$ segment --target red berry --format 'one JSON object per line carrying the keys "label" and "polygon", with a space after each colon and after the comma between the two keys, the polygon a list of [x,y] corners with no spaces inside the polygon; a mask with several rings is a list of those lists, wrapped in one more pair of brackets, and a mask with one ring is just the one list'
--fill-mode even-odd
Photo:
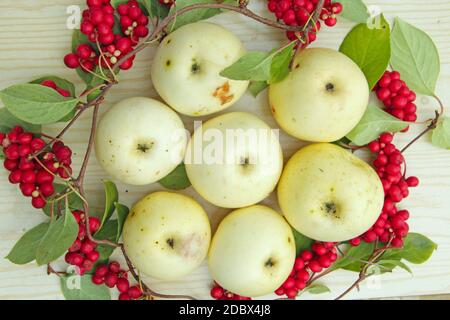
{"label": "red berry", "polygon": [[19,149],[19,145],[15,144],[11,144],[11,145],[4,149],[4,153],[7,159],[14,160],[16,160],[20,158]]}
{"label": "red berry", "polygon": [[128,59],[122,63],[119,67],[121,70],[129,70],[133,65],[133,58],[130,58]]}
{"label": "red berry", "polygon": [[77,52],[78,56],[82,59],[88,59],[91,55],[93,52],[93,50],[91,46],[87,44],[80,44],[77,48]]}
{"label": "red berry", "polygon": [[[126,52],[130,50],[132,46],[131,40],[128,38],[120,38],[122,39],[117,40],[115,44],[115,49],[116,49],[122,52]],[[113,53],[115,51],[114,49]]]}
{"label": "red berry", "polygon": [[309,262],[308,266],[311,271],[315,273],[321,272],[323,268],[322,267],[319,263],[318,261],[314,260]]}
{"label": "red berry", "polygon": [[94,26],[91,22],[87,21],[83,21],[80,26],[80,29],[82,33],[86,35],[89,35],[93,34],[94,30]]}
{"label": "red berry", "polygon": [[128,12],[128,16],[133,20],[137,20],[142,14],[142,13],[141,9],[137,6],[138,7],[133,7],[129,8]]}
{"label": "red berry", "polygon": [[338,19],[334,18],[331,17],[324,20],[325,24],[326,25],[330,27],[334,26],[335,24],[336,26],[337,20]]}
{"label": "red berry", "polygon": [[96,9],[91,10],[90,15],[90,19],[93,24],[97,26],[103,22],[104,13],[103,12],[100,8],[96,8]]}
{"label": "red berry", "polygon": [[39,188],[43,196],[47,198],[54,194],[55,190],[53,184],[51,183],[44,183],[39,186]]}
{"label": "red berry", "polygon": [[407,183],[409,187],[414,187],[418,186],[419,182],[419,179],[417,177],[413,176],[406,178],[406,183]]}
{"label": "red berry", "polygon": [[327,250],[322,244],[318,243],[314,243],[312,246],[312,250],[318,255],[324,255],[327,251]]}
{"label": "red berry", "polygon": [[97,267],[95,271],[95,275],[102,277],[106,276],[107,272],[108,274],[108,269],[107,265],[102,264]]}
{"label": "red berry", "polygon": [[285,295],[284,294],[284,289],[281,287],[277,289],[274,293],[279,296]]}
{"label": "red berry", "polygon": [[56,90],[57,88],[57,86],[55,82],[51,80],[45,80],[41,82],[41,85],[51,88]]}
{"label": "red berry", "polygon": [[129,282],[128,280],[123,278],[118,278],[116,286],[117,288],[120,293],[124,293],[128,291],[129,287]]}
{"label": "red berry", "polygon": [[366,232],[363,237],[365,241],[370,243],[371,242],[375,241],[377,237],[376,233],[370,230]]}
{"label": "red berry", "polygon": [[149,20],[147,16],[145,15],[141,15],[137,20],[138,25],[145,26],[147,26],[149,22]]}
{"label": "red berry", "polygon": [[397,238],[397,237],[393,239],[391,243],[392,246],[398,248],[403,247],[403,240],[401,238]]}
{"label": "red berry", "polygon": [[[390,91],[393,93],[395,93],[399,91],[403,86],[402,82],[399,80],[393,80],[389,86]],[[393,79],[392,75],[391,78]]]}
{"label": "red berry", "polygon": [[135,299],[140,298],[142,295],[142,291],[138,285],[136,285],[131,287],[130,287],[128,291],[128,296],[129,294],[130,298]]}
{"label": "red berry", "polygon": [[380,151],[380,145],[378,141],[373,141],[368,144],[368,146],[369,150],[374,153],[376,153]]}
{"label": "red berry", "polygon": [[17,184],[21,182],[21,178],[22,172],[19,170],[14,170],[16,171],[12,171],[9,175],[9,182],[13,184]]}
{"label": "red berry", "polygon": [[118,299],[121,300],[131,300],[130,296],[126,293],[122,293],[120,294]]}
{"label": "red berry", "polygon": [[296,271],[304,268],[304,264],[305,265],[303,260],[299,258],[298,257],[295,261],[294,266],[294,270],[296,270]]}
{"label": "red berry", "polygon": [[89,220],[89,225],[90,231],[91,233],[95,233],[100,227],[101,222],[100,221],[98,218],[94,217],[90,217]]}
{"label": "red berry", "polygon": [[85,239],[81,246],[81,247],[80,251],[85,254],[88,254],[94,250],[96,246],[97,245],[88,239]]}
{"label": "red berry", "polygon": [[60,161],[70,159],[72,155],[72,152],[70,148],[66,146],[61,146],[63,147],[58,148],[55,153],[56,158]]}
{"label": "red berry", "polygon": [[290,288],[292,289],[287,289],[285,292],[286,296],[290,299],[294,299],[298,294],[298,290],[294,288]]}
{"label": "red berry", "polygon": [[105,14],[103,18],[103,23],[107,25],[112,29],[113,28],[115,23],[115,19],[113,14]]}
{"label": "red berry", "polygon": [[282,286],[283,286],[284,289],[290,289],[295,287],[295,282],[294,278],[290,277],[286,279]]}
{"label": "red berry", "polygon": [[97,27],[97,31],[100,36],[105,35],[107,35],[111,33],[112,31],[110,26],[104,23],[100,23]]}
{"label": "red berry", "polygon": [[103,0],[87,0],[87,5],[90,7],[98,7],[102,6]]}
{"label": "red berry", "polygon": [[97,285],[100,285],[104,283],[104,278],[96,275],[93,275],[92,278],[92,282]]}
{"label": "red berry", "polygon": [[76,54],[70,53],[71,54],[67,54],[64,58],[64,62],[68,68],[74,69],[80,66],[79,59],[77,55]]}
{"label": "red berry", "polygon": [[141,38],[146,37],[148,35],[149,31],[147,27],[140,25],[136,27],[134,31],[137,36]]}
{"label": "red berry", "polygon": [[30,143],[30,145],[33,151],[36,152],[42,150],[45,146],[46,145],[44,141],[42,139],[38,138],[34,138]]}
{"label": "red berry", "polygon": [[118,262],[112,261],[114,262],[110,262],[108,268],[109,266],[109,271],[113,273],[118,273],[120,270],[120,264]]}
{"label": "red berry", "polygon": [[40,170],[36,173],[36,183],[40,185],[48,183],[53,183],[54,179],[54,176],[44,169]]}
{"label": "red berry", "polygon": [[56,90],[61,96],[66,97],[70,97],[71,94],[69,94],[71,93],[63,89],[59,88],[56,89]]}
{"label": "red berry", "polygon": [[330,259],[325,255],[322,255],[319,259],[318,261],[320,265],[324,268],[326,268],[330,267],[332,263]]}
{"label": "red berry", "polygon": [[120,4],[117,8],[118,13],[122,16],[126,15],[128,14],[129,6],[126,4]]}
{"label": "red berry", "polygon": [[46,203],[45,199],[40,196],[36,197],[33,197],[32,200],[32,206],[37,209],[41,209],[45,207]]}
{"label": "red berry", "polygon": [[121,16],[120,21],[120,23],[123,28],[127,28],[131,26],[133,24],[133,20],[127,16]]}
{"label": "red berry", "polygon": [[402,192],[398,186],[394,185],[393,187],[392,185],[388,192],[389,195],[392,201],[396,202],[400,202],[403,198]]}
{"label": "red berry", "polygon": [[92,251],[86,255],[87,259],[88,259],[93,262],[96,262],[99,258],[100,257],[100,253],[98,251],[94,250]]}
{"label": "red berry", "polygon": [[212,288],[210,293],[211,297],[215,299],[219,299],[223,297],[224,293],[224,290],[220,286],[216,286]]}
{"label": "red berry", "polygon": [[72,245],[68,250],[70,252],[75,252],[80,250],[81,246],[81,241],[78,239],[76,239]]}
{"label": "red berry", "polygon": [[103,45],[108,45],[112,43],[113,43],[115,38],[113,33],[111,32],[107,34],[103,34],[99,36],[99,42]]}
{"label": "red berry", "polygon": [[407,98],[406,98],[403,96],[397,95],[399,96],[394,97],[392,101],[392,106],[395,108],[400,109],[404,108],[407,104],[408,102]]}
{"label": "red berry", "polygon": [[27,170],[22,173],[21,181],[26,184],[31,184],[35,183],[36,177],[36,175],[34,171],[32,170]]}
{"label": "red berry", "polygon": [[112,288],[117,284],[118,278],[116,274],[114,273],[108,273],[105,277],[105,285],[111,288]]}
{"label": "red berry", "polygon": [[92,270],[92,269],[94,266],[94,262],[91,261],[87,259],[86,258],[83,262],[82,266],[84,269],[84,270],[88,271]]}
{"label": "red berry", "polygon": [[86,235],[86,228],[84,224],[82,223],[80,223],[79,226],[78,236],[76,236],[80,239],[84,239],[84,238]]}
{"label": "red berry", "polygon": [[342,4],[340,3],[333,3],[332,7],[332,11],[336,14],[338,14],[342,12],[343,8]]}
{"label": "red berry", "polygon": [[358,246],[360,244],[361,240],[362,239],[358,237],[350,240],[350,244],[353,246]]}
{"label": "red berry", "polygon": [[414,114],[407,114],[404,116],[404,120],[410,122],[415,122],[417,120],[417,116]]}
{"label": "red berry", "polygon": [[4,166],[8,171],[12,171],[18,168],[19,164],[20,163],[16,160],[6,159],[4,162]]}
{"label": "red berry", "polygon": [[73,265],[81,266],[83,263],[84,259],[82,255],[78,253],[67,253],[65,257],[65,261],[70,264]]}
{"label": "red berry", "polygon": [[383,101],[389,98],[391,94],[390,90],[387,88],[380,88],[377,92],[377,97],[382,101]]}

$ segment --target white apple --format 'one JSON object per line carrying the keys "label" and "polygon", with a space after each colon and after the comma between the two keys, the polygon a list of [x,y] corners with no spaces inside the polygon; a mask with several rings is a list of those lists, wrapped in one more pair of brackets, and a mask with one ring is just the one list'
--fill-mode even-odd
{"label": "white apple", "polygon": [[381,212],[384,200],[384,192],[380,179],[372,167],[354,155],[340,147],[332,144],[321,143],[310,145],[301,149],[293,155],[286,165],[278,186],[278,198],[281,209],[289,223],[299,232],[313,239],[321,241],[343,241],[351,239],[364,233],[375,223]]}
{"label": "white apple", "polygon": [[264,122],[252,114],[241,112],[234,112],[219,116],[208,121],[195,131],[188,145],[185,160],[187,174],[192,185],[199,194],[208,201],[220,207],[231,208],[237,208],[252,205],[266,198],[274,189],[281,174],[283,163],[282,150],[276,133]]}
{"label": "white apple", "polygon": [[199,22],[185,25],[171,33],[162,41],[157,50],[151,68],[151,75],[154,87],[167,104],[180,113],[191,116],[200,116],[222,111],[236,102],[245,92],[248,86],[248,81],[231,80],[220,76],[220,72],[234,63],[245,53],[245,49],[239,39],[226,29],[218,25],[204,22]]}
{"label": "white apple", "polygon": [[362,71],[352,60],[343,54],[334,50],[322,48],[312,48],[303,50],[294,58],[294,68],[285,79],[278,83],[270,85],[269,92],[270,105],[272,113],[281,128],[291,135],[302,140],[320,142],[330,142],[338,140],[351,131],[359,122],[367,108],[369,96],[369,89],[367,81]]}
{"label": "white apple", "polygon": [[174,170],[183,159],[188,137],[184,130],[184,126],[178,115],[171,109],[162,103],[153,99],[141,97],[135,97],[121,101],[108,110],[99,123],[95,139],[95,148],[97,158],[104,170],[121,182],[134,185],[146,185],[159,180]]}
{"label": "white apple", "polygon": [[272,209],[261,205],[253,206],[236,210],[227,215],[221,222],[213,238],[208,256],[209,267],[214,280],[224,288],[239,295],[253,297],[271,293],[279,287],[286,280],[290,273],[294,263],[296,252],[294,236],[289,225],[282,216]]}
{"label": "white apple", "polygon": [[156,192],[146,196],[134,205],[127,218],[123,230],[123,240],[126,253],[133,264],[138,270],[151,277],[164,280],[171,280],[179,278],[191,272],[199,266],[206,256],[208,251],[211,235],[210,225],[207,214],[199,204],[191,198],[183,195],[170,192]]}

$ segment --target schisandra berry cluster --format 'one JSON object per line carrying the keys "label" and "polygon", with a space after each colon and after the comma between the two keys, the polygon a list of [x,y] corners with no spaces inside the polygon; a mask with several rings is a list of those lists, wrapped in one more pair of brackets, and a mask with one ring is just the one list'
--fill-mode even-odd
{"label": "schisandra berry cluster", "polygon": [[116,287],[120,294],[119,296],[119,300],[135,300],[140,299],[143,295],[142,291],[139,285],[130,286],[128,278],[128,274],[126,270],[122,270],[118,262],[113,261],[108,264],[102,264],[97,267],[92,277],[92,282],[97,285],[105,284],[107,287],[111,288]]}
{"label": "schisandra berry cluster", "polygon": [[214,285],[210,292],[211,297],[217,300],[251,300],[251,298],[249,297],[241,296],[224,289],[219,284],[215,283],[214,284]]}
{"label": "schisandra berry cluster", "polygon": [[[310,20],[318,4],[319,0],[268,0],[268,8],[270,12],[273,12],[278,20],[282,20],[286,25],[293,26],[305,26]],[[321,25],[320,20],[322,20],[327,26],[332,27],[337,23],[336,15],[342,12],[343,7],[339,2],[331,3],[331,0],[325,0],[323,7],[315,26],[316,30],[308,31],[307,35],[307,43],[311,43],[316,40],[316,32],[320,29]],[[289,31],[285,32],[289,40],[306,39],[305,35],[303,31],[298,32]]]}
{"label": "schisandra berry cluster", "polygon": [[374,225],[360,237],[354,238],[349,242],[353,245],[359,245],[361,239],[368,243],[373,242],[378,239],[381,242],[386,243],[390,242],[391,247],[403,247],[403,239],[408,234],[409,228],[407,221],[410,213],[406,210],[398,210],[396,205],[409,195],[409,188],[417,186],[419,182],[418,178],[413,176],[406,178],[402,172],[402,166],[404,163],[404,159],[400,151],[392,144],[393,136],[391,133],[382,133],[378,139],[369,143],[368,147],[370,151],[376,154],[373,164],[381,180],[385,194],[384,206],[378,219]]}
{"label": "schisandra berry cluster", "polygon": [[57,141],[49,145],[44,140],[30,132],[26,132],[22,127],[16,126],[7,133],[0,133],[0,144],[3,148],[3,152],[5,156],[4,167],[10,172],[9,177],[10,183],[19,185],[20,190],[25,197],[32,197],[31,202],[33,207],[39,209],[44,208],[48,200],[55,192],[53,183],[56,176],[66,179],[70,177],[72,172],[71,166],[71,160],[72,152],[70,148],[64,145],[61,141]]}
{"label": "schisandra berry cluster", "polygon": [[[75,52],[67,54],[64,59],[66,66],[74,69],[79,67],[86,72],[92,72],[96,66],[100,66],[104,68],[110,68],[116,64],[120,59],[133,50],[133,48],[139,41],[139,39],[147,36],[149,32],[148,25],[149,20],[139,7],[139,3],[135,0],[131,0],[124,4],[118,5],[117,12],[110,3],[110,0],[87,0],[88,9],[83,11],[83,16],[80,28],[82,33],[86,35],[91,43],[87,44],[81,44],[77,47]],[[123,70],[129,70],[133,65],[135,54],[120,64],[119,68]],[[114,33],[114,27],[118,24],[122,33]]]}
{"label": "schisandra berry cluster", "polygon": [[376,93],[379,100],[381,100],[386,108],[385,110],[392,115],[401,120],[409,122],[415,122],[417,118],[416,112],[417,108],[414,102],[416,99],[416,95],[414,91],[408,88],[405,82],[400,77],[400,73],[396,71],[386,71],[373,89]]}
{"label": "schisandra berry cluster", "polygon": [[285,295],[291,299],[295,298],[299,292],[307,287],[308,282],[311,278],[312,274],[321,272],[325,269],[330,267],[337,259],[337,252],[335,247],[336,243],[332,242],[316,242],[312,245],[311,250],[306,250],[302,251],[295,261],[294,266],[289,276],[281,286],[274,293],[280,296]]}
{"label": "schisandra berry cluster", "polygon": [[[87,230],[86,219],[83,211],[76,210],[72,212],[79,226],[77,238],[69,249],[65,256],[65,261],[69,264],[77,267],[77,273],[81,275],[85,274],[85,272],[92,270],[100,255],[98,251],[96,250],[97,244],[90,240],[87,236]],[[95,217],[89,217],[89,229],[91,234],[93,234],[99,230],[100,226],[100,220]]]}

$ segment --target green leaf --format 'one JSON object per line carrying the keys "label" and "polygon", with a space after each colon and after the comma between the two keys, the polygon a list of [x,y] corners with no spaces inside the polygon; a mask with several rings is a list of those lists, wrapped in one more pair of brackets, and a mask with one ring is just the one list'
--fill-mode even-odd
{"label": "green leaf", "polygon": [[425,236],[417,233],[409,233],[405,239],[403,248],[397,249],[391,249],[385,252],[382,258],[385,259],[404,259],[414,264],[421,264],[425,262],[430,258],[433,253],[437,248],[437,244],[435,243]]}
{"label": "green leaf", "polygon": [[345,136],[355,144],[360,146],[365,145],[371,141],[377,139],[380,134],[384,132],[397,132],[402,130],[410,124],[400,120],[377,107],[369,105],[364,115],[356,127],[349,133]]}
{"label": "green leaf", "polygon": [[249,90],[251,94],[255,97],[257,97],[258,94],[268,87],[268,83],[265,81],[252,81],[249,86]]}
{"label": "green leaf", "polygon": [[185,167],[184,163],[182,163],[176,167],[171,173],[159,181],[160,184],[164,187],[168,189],[175,190],[180,190],[188,188],[191,184],[188,178]]}
{"label": "green leaf", "polygon": [[372,243],[361,242],[360,246],[351,247],[346,251],[344,255],[339,258],[329,269],[336,270],[342,268],[347,270],[354,271],[359,271],[362,263],[367,260],[372,253],[374,249],[374,244]]}
{"label": "green leaf", "polygon": [[406,264],[399,260],[389,260],[383,259],[379,261],[378,261],[374,267],[375,268],[376,267],[380,268],[381,273],[392,272],[392,270],[396,268],[397,267],[399,267],[403,269],[411,274],[413,273],[412,271]]}
{"label": "green leaf", "polygon": [[427,95],[433,95],[440,70],[440,61],[437,49],[431,38],[424,32],[396,17],[391,39],[392,53],[391,62],[393,69],[399,71],[403,79],[412,90]]}
{"label": "green leaf", "polygon": [[312,285],[311,285],[304,289],[309,293],[312,294],[317,294],[328,293],[332,291],[326,286],[322,284],[314,284]]}
{"label": "green leaf", "polygon": [[289,73],[289,66],[291,61],[294,54],[294,49],[295,43],[293,42],[274,56],[271,63],[269,83],[270,84],[276,83],[282,81]]}
{"label": "green leaf", "polygon": [[[200,9],[192,10],[176,16],[174,21],[169,28],[171,32],[180,27],[187,24],[192,23],[210,18],[223,12],[223,9],[206,8]],[[169,16],[173,14],[177,11],[183,8],[194,4],[207,3],[236,3],[236,1],[226,1],[204,0],[177,0],[174,6],[170,8]]]}
{"label": "green leaf", "polygon": [[389,62],[391,53],[390,46],[390,28],[388,23],[382,15],[381,17],[380,28],[376,29],[377,28],[370,29],[365,23],[359,24],[350,31],[345,38],[339,49],[339,51],[343,53],[353,60],[361,69],[365,75],[370,89],[372,89],[385,71]]}
{"label": "green leaf", "polygon": [[0,111],[0,132],[1,132],[5,133],[10,131],[14,126],[18,125],[24,128],[24,130],[37,134],[41,133],[41,125],[30,124],[30,123],[21,120],[12,115],[6,108],[1,108]]}
{"label": "green leaf", "polygon": [[73,83],[65,79],[55,76],[46,76],[39,78],[32,81],[29,83],[36,84],[41,84],[43,81],[48,80],[55,82],[55,83],[59,89],[60,88],[69,92],[71,97],[75,97],[75,87]]}
{"label": "green leaf", "polygon": [[343,7],[343,11],[338,16],[357,23],[366,23],[370,17],[368,10],[366,6],[362,0],[336,0],[332,1],[341,3]]}
{"label": "green leaf", "polygon": [[68,98],[62,97],[59,93],[52,89],[41,85],[33,84],[20,84],[12,86],[0,91],[0,97],[4,103],[9,112],[16,117],[24,121],[34,124],[48,124],[55,123],[74,110],[78,102],[78,98]]}
{"label": "green leaf", "polygon": [[[68,200],[68,206],[71,211],[78,210],[84,210],[83,201],[76,193],[72,192],[67,196]],[[52,202],[47,202],[47,203],[43,210],[46,215],[50,216],[51,211],[51,207],[53,204],[55,212],[59,208],[61,208],[61,211],[64,212],[66,208],[66,203],[64,198],[57,201]],[[62,184],[56,184],[55,182],[54,186],[57,197],[62,197],[60,196],[71,191],[66,185]]]}
{"label": "green leaf", "polygon": [[[105,224],[95,235],[95,239],[103,240],[116,241],[117,237],[118,227],[118,220],[108,220]],[[99,262],[103,262],[107,260],[114,251],[115,249],[114,247],[103,244],[97,246],[96,250],[99,252],[100,256],[98,260]]]}
{"label": "green leaf", "polygon": [[115,238],[116,243],[117,242],[122,234],[123,228],[123,226],[127,217],[129,213],[129,209],[128,207],[124,205],[119,203],[115,203],[115,207],[117,212],[117,226],[118,226],[117,230],[117,234]]}
{"label": "green leaf", "polygon": [[101,226],[103,226],[110,218],[114,212],[115,208],[114,203],[118,202],[118,191],[116,186],[113,182],[106,180],[102,182],[104,183],[105,196],[105,206],[104,213],[102,217],[102,218]]}
{"label": "green leaf", "polygon": [[309,250],[314,242],[315,241],[307,237],[295,230],[296,229],[291,228],[294,236],[296,248],[296,255],[298,255],[304,250]]}
{"label": "green leaf", "polygon": [[46,233],[49,227],[49,223],[41,223],[28,231],[22,236],[9,253],[5,258],[9,260],[13,263],[21,265],[26,264],[34,260],[36,256],[36,250],[39,244]]}
{"label": "green leaf", "polygon": [[248,52],[237,61],[233,64],[222,71],[220,75],[227,78],[235,80],[244,80],[263,81],[267,81],[270,77],[271,66],[273,55],[269,53],[263,52],[254,51],[252,52]]}
{"label": "green leaf", "polygon": [[94,285],[91,279],[91,275],[85,275],[81,276],[74,274],[72,275],[67,275],[60,277],[61,290],[66,300],[111,300],[110,290],[104,285]]}
{"label": "green leaf", "polygon": [[435,129],[432,130],[431,138],[432,144],[438,147],[446,149],[450,149],[450,118],[448,117],[443,117],[445,118],[440,119]]}
{"label": "green leaf", "polygon": [[155,18],[162,19],[166,17],[168,15],[169,11],[169,6],[161,4],[158,0],[142,0],[142,1],[148,12],[150,17]]}
{"label": "green leaf", "polygon": [[49,263],[55,260],[65,253],[67,250],[73,243],[77,237],[79,228],[78,224],[70,210],[66,207],[65,213],[58,219],[51,220],[49,227],[45,235],[39,244],[36,251],[36,262],[40,265]]}

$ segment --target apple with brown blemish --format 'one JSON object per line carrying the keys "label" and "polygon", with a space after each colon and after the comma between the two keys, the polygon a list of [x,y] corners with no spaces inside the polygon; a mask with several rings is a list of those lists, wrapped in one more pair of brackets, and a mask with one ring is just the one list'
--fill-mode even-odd
{"label": "apple with brown blemish", "polygon": [[211,231],[208,216],[202,207],[192,198],[180,194],[169,192],[155,192],[144,197],[133,206],[125,222],[123,230],[123,239],[125,251],[133,264],[138,270],[146,275],[159,279],[168,280],[179,278],[191,272],[199,266],[206,257],[209,247],[211,236]]}
{"label": "apple with brown blemish", "polygon": [[245,49],[241,41],[229,31],[221,26],[212,23],[199,22],[185,25],[171,33],[162,41],[157,50],[151,68],[151,74],[154,87],[167,104],[180,113],[190,116],[199,116],[206,115],[221,111],[233,105],[246,91],[249,81],[231,80],[220,76],[220,72],[234,63],[245,53]]}

